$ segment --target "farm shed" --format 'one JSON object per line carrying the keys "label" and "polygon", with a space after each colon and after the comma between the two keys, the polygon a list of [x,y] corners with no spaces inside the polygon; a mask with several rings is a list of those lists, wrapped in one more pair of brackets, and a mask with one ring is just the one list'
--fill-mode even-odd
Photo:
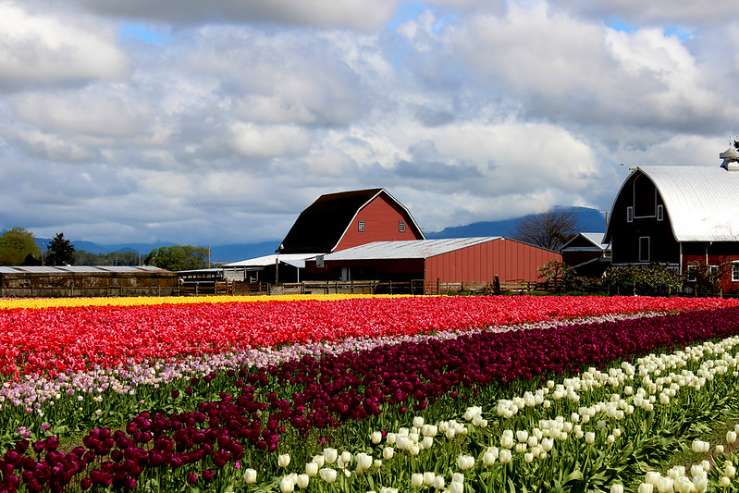
{"label": "farm shed", "polygon": [[152,266],[58,266],[0,266],[0,297],[52,297],[127,296],[170,296],[177,285],[175,273]]}
{"label": "farm shed", "polygon": [[538,269],[551,260],[561,261],[561,254],[521,242],[500,237],[480,237],[451,239],[403,241],[378,241],[323,256],[321,266],[321,257],[306,262],[309,273],[324,271],[326,277],[332,276],[344,280],[423,280],[424,292],[433,292],[455,283],[470,289],[479,289],[490,285],[497,276],[502,284],[537,282],[539,278]]}
{"label": "farm shed", "polygon": [[245,277],[243,280],[255,282],[300,282],[301,278],[301,271],[305,269],[306,259],[313,258],[318,254],[312,253],[305,254],[276,254],[264,256],[232,263],[224,264],[224,269],[229,270],[240,269],[245,272]]}
{"label": "farm shed", "polygon": [[580,232],[564,244],[560,250],[564,264],[576,274],[589,277],[600,277],[611,263],[611,252],[610,245],[603,243],[604,239],[604,233],[586,232]]}
{"label": "farm shed", "polygon": [[424,239],[424,235],[407,208],[388,192],[380,188],[341,192],[322,195],[304,210],[300,214],[278,248],[278,254],[305,254],[328,253],[345,249],[375,241],[388,240],[411,240]]}
{"label": "farm shed", "polygon": [[706,269],[718,276],[722,293],[739,293],[739,153],[734,147],[719,155],[723,162],[721,166],[641,166],[634,168],[623,184],[614,202],[604,241],[611,243],[613,265],[661,263],[670,265],[686,275],[688,287],[696,283],[699,269]]}

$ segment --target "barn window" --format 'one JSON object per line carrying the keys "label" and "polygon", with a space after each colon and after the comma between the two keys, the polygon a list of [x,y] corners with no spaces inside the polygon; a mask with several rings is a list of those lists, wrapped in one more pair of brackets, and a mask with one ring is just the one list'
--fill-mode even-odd
{"label": "barn window", "polygon": [[360,232],[364,232],[365,230],[365,222],[363,221],[359,221],[358,224],[358,231]]}
{"label": "barn window", "polygon": [[715,276],[719,274],[719,266],[717,265],[710,265],[709,268],[709,273],[711,276]]}
{"label": "barn window", "polygon": [[657,221],[663,221],[664,217],[664,206],[662,205],[658,205],[657,208]]}
{"label": "barn window", "polygon": [[739,261],[736,261],[732,263],[732,281],[735,282],[739,282]]}
{"label": "barn window", "polygon": [[687,281],[690,282],[695,282],[697,281],[697,277],[698,265],[696,264],[689,264],[687,267]]}
{"label": "barn window", "polygon": [[627,206],[626,211],[626,219],[628,223],[629,223],[633,222],[634,216],[634,208],[631,206]]}
{"label": "barn window", "polygon": [[650,262],[650,237],[639,237],[639,262]]}
{"label": "barn window", "polygon": [[406,226],[404,222],[402,221],[400,221],[399,224],[399,232],[405,232]]}

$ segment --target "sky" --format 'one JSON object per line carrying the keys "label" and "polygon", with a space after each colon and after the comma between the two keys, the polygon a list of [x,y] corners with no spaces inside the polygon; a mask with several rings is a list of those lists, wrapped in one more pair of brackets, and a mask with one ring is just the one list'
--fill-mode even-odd
{"label": "sky", "polygon": [[106,243],[165,241],[222,244],[282,238],[300,211],[323,192],[383,186],[407,205],[426,232],[476,221],[505,219],[568,204],[607,210],[630,166],[641,164],[720,165],[718,155],[739,132],[739,22],[735,0],[714,0],[709,8],[691,0],[559,0],[555,1],[451,0],[261,0],[66,0],[0,0],[0,229],[22,226],[45,238],[63,230],[66,237]]}

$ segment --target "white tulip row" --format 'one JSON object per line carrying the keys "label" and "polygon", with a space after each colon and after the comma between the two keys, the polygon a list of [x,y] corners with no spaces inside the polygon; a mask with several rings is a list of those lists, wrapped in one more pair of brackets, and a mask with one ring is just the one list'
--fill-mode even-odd
{"label": "white tulip row", "polygon": [[[498,463],[505,465],[520,457],[525,464],[547,459],[557,442],[573,439],[583,440],[588,447],[594,445],[599,435],[605,436],[604,444],[613,444],[624,435],[620,426],[609,428],[608,420],[621,422],[638,410],[651,413],[659,406],[668,406],[681,390],[699,391],[717,376],[730,373],[738,377],[739,358],[731,353],[739,344],[739,337],[731,337],[718,342],[707,342],[668,354],[652,354],[638,359],[635,366],[625,362],[618,367],[603,371],[591,368],[576,377],[563,379],[562,384],[548,381],[545,387],[512,399],[497,401],[494,412],[502,420],[511,419],[524,409],[551,408],[554,402],[562,400],[571,405],[576,404],[589,393],[604,388],[623,389],[623,395],[614,392],[608,399],[577,408],[568,418],[557,416],[553,419],[541,419],[533,429],[505,430],[494,441],[499,445],[489,447],[477,458],[467,454],[458,455],[456,465],[461,472],[454,472],[450,481],[443,475],[428,471],[413,473],[409,481],[413,488],[430,488],[446,492],[463,492],[464,474],[478,466],[488,468]],[[428,449],[473,432],[489,438],[489,425],[481,407],[468,407],[463,416],[463,422],[452,419],[428,425],[420,415],[414,418],[411,427],[401,428],[384,436],[378,430],[370,435],[370,442],[379,448],[380,459],[365,452],[355,453],[328,448],[307,463],[303,474],[287,474],[280,480],[280,491],[290,493],[296,488],[306,488],[314,478],[327,483],[334,483],[340,474],[347,478],[357,474],[370,473],[394,457],[397,450],[413,457]],[[391,493],[396,489],[385,487],[375,491]],[[698,369],[694,371],[685,368],[700,361]],[[612,493],[618,493],[622,485],[612,485]],[[289,464],[289,458],[278,458],[278,463]],[[594,421],[594,432],[584,428]]]}
{"label": "white tulip row", "polygon": [[[708,473],[715,469],[718,478],[716,482],[719,488],[729,487],[736,478],[737,470],[730,457],[727,457],[722,469],[715,468],[707,459],[692,465],[689,469],[684,466],[676,466],[669,469],[665,475],[655,471],[646,472],[645,480],[639,485],[638,493],[696,493],[708,491],[710,484]],[[691,445],[692,452],[703,454],[709,453],[711,449],[710,443],[700,440],[694,440]],[[726,432],[726,444],[731,445],[736,443],[739,430],[739,423],[734,429]],[[725,448],[723,444],[717,444],[714,448],[715,455],[720,456],[724,454]]]}

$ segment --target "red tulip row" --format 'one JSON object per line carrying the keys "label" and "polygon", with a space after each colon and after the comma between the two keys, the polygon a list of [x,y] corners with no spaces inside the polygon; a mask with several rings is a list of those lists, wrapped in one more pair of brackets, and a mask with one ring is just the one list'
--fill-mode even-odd
{"label": "red tulip row", "polygon": [[396,405],[402,414],[410,403],[420,410],[437,397],[460,389],[568,372],[590,365],[604,365],[618,359],[631,359],[659,348],[681,347],[695,342],[739,334],[739,308],[671,316],[559,327],[550,329],[495,333],[488,331],[461,336],[450,341],[435,340],[379,347],[362,353],[303,359],[266,369],[243,369],[233,375],[239,389],[234,395],[223,392],[219,400],[200,403],[195,411],[181,413],[141,412],[119,431],[95,427],[82,439],[83,445],[68,452],[59,451],[59,440],[54,436],[32,443],[24,440],[0,457],[0,489],[13,491],[23,483],[29,491],[60,491],[76,480],[84,490],[96,485],[134,490],[144,470],[156,468],[163,472],[185,467],[191,484],[207,483],[214,478],[218,469],[242,459],[247,447],[274,451],[289,425],[305,436],[311,429],[334,427],[345,421],[361,420]]}
{"label": "red tulip row", "polygon": [[72,370],[82,370],[96,366],[109,367],[133,361],[223,352],[294,343],[340,340],[349,337],[370,337],[404,335],[453,330],[457,331],[490,326],[621,313],[698,310],[739,305],[739,301],[690,298],[599,297],[500,297],[418,297],[391,299],[355,299],[336,301],[311,301],[167,305],[128,307],[85,307],[30,310],[0,310],[0,374],[8,376],[44,372],[51,374]]}

